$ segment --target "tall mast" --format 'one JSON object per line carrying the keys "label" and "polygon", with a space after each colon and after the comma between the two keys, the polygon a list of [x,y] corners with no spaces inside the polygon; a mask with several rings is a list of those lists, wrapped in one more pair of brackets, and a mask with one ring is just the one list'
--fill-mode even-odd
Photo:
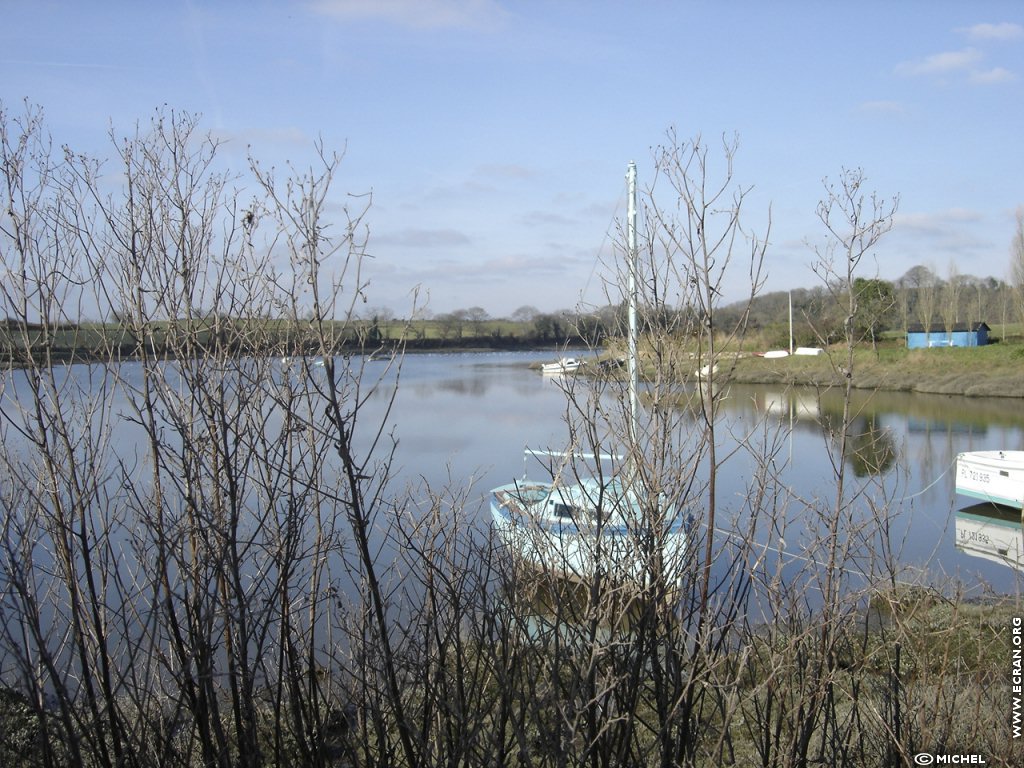
{"label": "tall mast", "polygon": [[627,367],[629,380],[629,433],[630,451],[635,450],[637,438],[638,346],[637,315],[637,278],[636,185],[636,163],[630,161],[627,172],[628,195],[627,214],[628,307]]}

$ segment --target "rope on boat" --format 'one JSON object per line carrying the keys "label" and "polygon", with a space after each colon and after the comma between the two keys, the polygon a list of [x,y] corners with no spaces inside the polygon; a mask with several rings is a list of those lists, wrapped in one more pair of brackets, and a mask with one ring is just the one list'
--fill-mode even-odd
{"label": "rope on boat", "polygon": [[950,464],[933,482],[920,491],[912,495],[903,497],[901,503],[910,500],[927,492],[944,478],[949,472],[949,471],[955,467],[957,460],[955,456],[953,460]]}

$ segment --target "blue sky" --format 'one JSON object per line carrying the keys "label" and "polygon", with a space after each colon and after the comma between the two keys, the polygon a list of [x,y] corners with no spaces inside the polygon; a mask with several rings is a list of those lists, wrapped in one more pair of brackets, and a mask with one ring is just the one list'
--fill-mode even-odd
{"label": "blue sky", "polygon": [[[4,2],[0,35],[0,100],[16,111],[24,98],[43,107],[54,139],[78,150],[109,155],[108,128],[125,135],[162,105],[202,114],[205,127],[224,141],[224,158],[243,170],[248,146],[263,165],[310,165],[315,139],[346,153],[336,192],[371,193],[369,302],[405,314],[417,285],[435,313],[478,305],[498,317],[528,303],[548,312],[596,300],[595,262],[609,253],[606,238],[623,212],[623,177],[628,160],[637,160],[641,183],[653,173],[652,152],[673,126],[681,137],[738,135],[737,181],[754,187],[746,203],[749,227],[762,230],[770,204],[773,219],[766,291],[814,285],[812,244],[824,237],[814,211],[826,176],[834,180],[845,166],[864,169],[868,189],[901,199],[896,224],[862,272],[893,280],[915,264],[1006,278],[1016,208],[1024,203],[1024,2],[863,1],[859,2],[617,2],[478,0],[319,0],[307,2]],[[725,299],[742,295],[743,277],[738,273]]]}

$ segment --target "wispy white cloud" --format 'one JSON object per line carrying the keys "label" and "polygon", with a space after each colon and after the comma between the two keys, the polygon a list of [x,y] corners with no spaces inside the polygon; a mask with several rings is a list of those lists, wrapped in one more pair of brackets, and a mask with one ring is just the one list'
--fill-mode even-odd
{"label": "wispy white cloud", "polygon": [[575,225],[577,222],[567,215],[547,210],[535,210],[527,213],[523,216],[522,220],[525,226],[529,227],[544,226],[566,227]]}
{"label": "wispy white cloud", "polygon": [[992,246],[988,233],[987,217],[980,211],[963,208],[952,208],[928,213],[900,213],[895,217],[893,233],[899,248],[905,255],[917,260],[934,258],[939,255],[953,259],[965,269],[972,267]]}
{"label": "wispy white cloud", "polygon": [[977,41],[988,40],[1011,40],[1024,38],[1024,25],[1008,22],[1000,23],[981,23],[959,30],[965,33],[969,39]]}
{"label": "wispy white cloud", "polygon": [[1016,79],[1015,73],[1001,66],[983,66],[985,55],[973,46],[957,51],[947,51],[897,65],[896,70],[897,74],[909,77],[962,78],[971,83],[982,85],[1008,82]]}
{"label": "wispy white cloud", "polygon": [[1009,82],[1016,79],[1016,75],[1005,68],[1000,67],[996,67],[988,70],[971,73],[970,80],[975,83],[984,84]]}
{"label": "wispy white cloud", "polygon": [[537,256],[515,255],[502,255],[477,261],[440,260],[421,266],[413,271],[422,279],[434,278],[455,281],[468,281],[481,279],[494,280],[511,277],[521,277],[525,275],[560,275],[567,271],[566,261]]}
{"label": "wispy white cloud", "polygon": [[934,54],[915,60],[898,64],[896,70],[899,74],[909,76],[938,75],[970,71],[982,60],[982,54],[974,48],[966,48],[958,51],[951,51]]}
{"label": "wispy white cloud", "polygon": [[316,0],[309,5],[314,12],[342,20],[377,20],[415,28],[465,28],[476,29],[497,27],[503,22],[507,15],[504,9],[494,0]]}
{"label": "wispy white cloud", "polygon": [[409,248],[462,247],[470,244],[471,240],[465,233],[452,229],[425,229],[410,228],[395,232],[375,234],[374,243],[378,245],[398,246]]}
{"label": "wispy white cloud", "polygon": [[243,148],[247,146],[264,148],[268,145],[286,147],[289,151],[293,151],[297,148],[306,149],[312,147],[314,143],[314,137],[307,133],[298,126],[282,126],[272,128],[260,128],[248,127],[242,130],[232,130],[228,128],[220,127],[214,128],[211,132],[219,141]]}
{"label": "wispy white cloud", "polygon": [[968,223],[974,223],[984,220],[984,215],[978,211],[962,208],[954,208],[932,213],[897,213],[894,219],[895,227],[901,229],[912,229],[921,233],[941,233],[947,231],[950,226]]}

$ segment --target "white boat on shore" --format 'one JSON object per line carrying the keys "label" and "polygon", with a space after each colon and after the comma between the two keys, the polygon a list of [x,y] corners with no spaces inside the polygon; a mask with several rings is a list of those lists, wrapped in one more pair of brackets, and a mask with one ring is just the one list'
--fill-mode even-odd
{"label": "white boat on shore", "polygon": [[705,381],[710,376],[718,372],[718,368],[717,364],[710,364],[705,366],[694,372],[696,378],[701,381]]}
{"label": "white boat on shore", "polygon": [[1021,511],[1024,506],[1024,451],[987,450],[966,452],[958,454],[956,462],[956,493],[991,503],[1011,507]]}

